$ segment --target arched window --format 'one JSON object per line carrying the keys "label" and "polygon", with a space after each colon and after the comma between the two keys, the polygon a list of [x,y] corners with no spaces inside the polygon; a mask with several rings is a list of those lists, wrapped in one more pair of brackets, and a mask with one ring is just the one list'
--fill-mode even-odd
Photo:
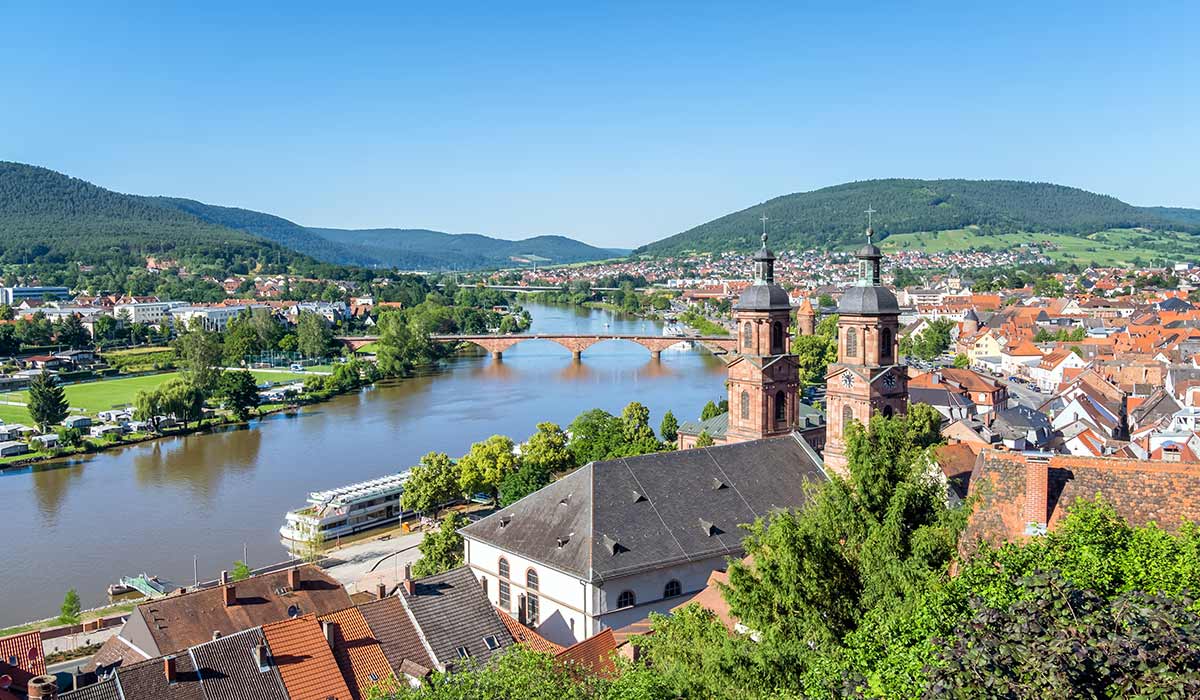
{"label": "arched window", "polygon": [[786,394],[782,391],[778,391],[775,395],[775,403],[774,410],[775,422],[780,423],[785,422],[787,418],[787,401]]}
{"label": "arched window", "polygon": [[740,396],[740,409],[741,417],[744,421],[750,419],[750,398],[747,391],[743,391]]}
{"label": "arched window", "polygon": [[506,558],[500,557],[498,565],[498,572],[499,576],[498,587],[498,604],[500,608],[506,611],[510,611],[512,603],[510,583],[508,579],[510,574],[509,564]]}
{"label": "arched window", "polygon": [[526,577],[527,592],[526,597],[526,616],[527,624],[531,626],[535,626],[539,623],[540,607],[539,596],[535,593],[538,589],[538,573],[533,569],[528,569]]}
{"label": "arched window", "polygon": [[784,339],[783,338],[783,326],[781,322],[777,321],[772,324],[772,340],[771,345],[773,354],[778,354],[783,352]]}
{"label": "arched window", "polygon": [[742,343],[744,348],[752,348],[752,323],[746,322],[743,327],[743,336]]}
{"label": "arched window", "polygon": [[843,431],[854,419],[854,415],[852,407],[849,405],[845,405],[842,410],[842,423]]}
{"label": "arched window", "polygon": [[857,357],[857,332],[855,328],[847,328],[845,331],[845,342],[844,342],[846,357]]}
{"label": "arched window", "polygon": [[681,583],[677,580],[674,579],[665,584],[663,596],[665,598],[669,598],[681,595],[682,591]]}
{"label": "arched window", "polygon": [[626,590],[619,594],[617,601],[617,609],[636,606],[636,597],[634,591]]}
{"label": "arched window", "polygon": [[891,418],[894,413],[893,407],[890,405],[885,405],[882,410],[882,415],[886,418]]}
{"label": "arched window", "polygon": [[881,330],[880,341],[880,356],[882,361],[890,362],[892,358],[892,335],[890,329],[886,328]]}

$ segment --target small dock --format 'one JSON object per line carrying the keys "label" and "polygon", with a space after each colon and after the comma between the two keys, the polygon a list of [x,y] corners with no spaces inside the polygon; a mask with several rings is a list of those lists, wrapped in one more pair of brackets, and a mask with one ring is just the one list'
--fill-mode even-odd
{"label": "small dock", "polygon": [[178,584],[144,573],[135,577],[122,577],[119,582],[120,586],[137,592],[149,598],[156,598],[161,597],[181,588]]}

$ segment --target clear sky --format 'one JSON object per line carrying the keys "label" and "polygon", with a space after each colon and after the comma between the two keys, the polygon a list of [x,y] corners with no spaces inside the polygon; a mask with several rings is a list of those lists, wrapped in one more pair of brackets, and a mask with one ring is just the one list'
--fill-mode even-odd
{"label": "clear sky", "polygon": [[1200,207],[1200,2],[802,3],[543,3],[489,2],[277,3],[275,8],[247,8],[250,3],[62,3],[0,2],[0,158],[42,165],[124,192],[180,196],[274,213],[306,225],[334,227],[420,227],[507,237],[561,232],[597,245],[633,247],[782,194],[875,177],[1009,178],[1050,181],[1102,192],[1132,203]]}

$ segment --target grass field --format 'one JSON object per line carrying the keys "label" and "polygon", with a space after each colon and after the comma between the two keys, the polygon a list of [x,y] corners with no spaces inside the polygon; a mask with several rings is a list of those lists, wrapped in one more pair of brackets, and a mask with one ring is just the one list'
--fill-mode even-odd
{"label": "grass field", "polygon": [[[1137,259],[1145,263],[1159,258],[1174,261],[1200,257],[1200,237],[1179,233],[1153,233],[1140,229],[1115,229],[1098,232],[1085,237],[1059,234],[1020,233],[989,236],[979,235],[973,228],[945,231],[890,235],[880,244],[884,251],[917,250],[932,253],[951,251],[980,250],[1000,251],[1015,248],[1023,244],[1036,244],[1053,259],[1065,263],[1077,262],[1081,265],[1133,265]],[[1050,243],[1055,249],[1047,250],[1041,243]]]}
{"label": "grass field", "polygon": [[[127,404],[132,405],[139,391],[153,389],[170,379],[180,376],[177,372],[126,378],[120,378],[65,386],[65,391],[70,407],[92,414]],[[265,372],[251,371],[257,382],[280,383],[304,379],[308,373],[276,372]],[[24,408],[12,406],[0,406],[0,418],[8,422],[28,422],[28,415]],[[28,402],[27,392],[19,391],[0,395],[5,401]],[[6,414],[9,410],[24,418],[9,420]]]}
{"label": "grass field", "polygon": [[7,424],[21,424],[30,425],[31,421],[27,409],[23,407],[3,405],[0,405],[0,420]]}

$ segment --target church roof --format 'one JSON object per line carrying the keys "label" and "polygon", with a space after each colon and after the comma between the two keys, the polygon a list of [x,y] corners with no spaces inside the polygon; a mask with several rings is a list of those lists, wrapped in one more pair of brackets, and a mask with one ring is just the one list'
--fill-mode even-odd
{"label": "church roof", "polygon": [[839,301],[838,308],[838,314],[855,315],[866,315],[899,314],[899,307],[898,302],[894,294],[887,287],[877,286],[852,286],[845,290]]}
{"label": "church roof", "polygon": [[707,431],[708,435],[716,440],[723,439],[726,435],[728,427],[728,411],[703,421],[685,421],[678,427],[678,432],[685,435],[692,435],[699,436],[702,432]]}
{"label": "church roof", "polygon": [[827,479],[816,453],[797,435],[727,445],[669,452],[591,463],[508,507],[462,529],[464,535],[587,581],[598,582],[651,569],[720,556],[741,556],[743,532],[737,527],[778,509],[802,507],[807,501],[804,483]]}
{"label": "church roof", "polygon": [[740,296],[734,308],[738,310],[772,310],[791,309],[790,299],[786,291],[778,285],[771,283],[767,284],[757,283],[747,287]]}

